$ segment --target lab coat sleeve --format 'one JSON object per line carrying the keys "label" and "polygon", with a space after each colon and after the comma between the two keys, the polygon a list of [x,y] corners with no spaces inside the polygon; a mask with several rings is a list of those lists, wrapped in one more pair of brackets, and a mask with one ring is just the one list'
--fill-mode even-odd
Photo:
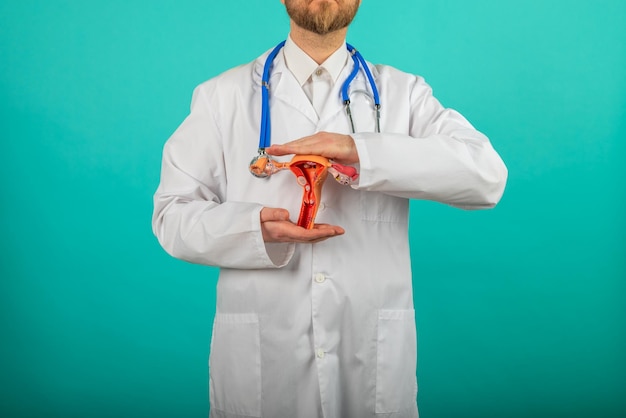
{"label": "lab coat sleeve", "polygon": [[225,201],[226,181],[219,127],[207,98],[206,86],[202,85],[194,91],[190,113],[164,146],[160,184],[154,196],[153,230],[163,248],[172,256],[194,263],[230,268],[249,269],[278,268],[287,264],[294,252],[295,244],[269,244],[263,241],[260,222],[261,204],[249,202]]}
{"label": "lab coat sleeve", "polygon": [[507,169],[486,136],[474,129],[464,117],[454,110],[444,108],[432,94],[432,90],[421,77],[415,77],[409,100],[409,135],[393,133],[361,133],[353,134],[360,160],[360,177],[356,189],[381,192],[402,197],[437,201],[466,209],[490,208],[496,205],[503,193],[507,177]]}

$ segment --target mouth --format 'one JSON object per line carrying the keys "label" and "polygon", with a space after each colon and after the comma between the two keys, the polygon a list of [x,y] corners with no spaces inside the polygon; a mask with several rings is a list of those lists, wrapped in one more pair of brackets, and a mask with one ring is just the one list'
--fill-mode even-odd
{"label": "mouth", "polygon": [[322,4],[331,5],[333,4],[338,5],[338,1],[336,0],[310,0],[308,4],[308,5],[317,4]]}

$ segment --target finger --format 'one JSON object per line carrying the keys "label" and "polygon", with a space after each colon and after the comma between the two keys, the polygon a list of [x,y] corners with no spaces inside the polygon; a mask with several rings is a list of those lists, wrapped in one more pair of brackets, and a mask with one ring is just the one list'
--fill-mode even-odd
{"label": "finger", "polygon": [[287,242],[310,243],[317,242],[335,236],[341,235],[346,232],[341,227],[324,224],[317,225],[312,229],[306,229],[288,221],[281,221],[279,222],[267,222],[262,224],[263,239],[267,242]]}
{"label": "finger", "polygon": [[287,144],[277,145],[273,145],[266,149],[266,152],[271,155],[279,156],[293,154],[309,154],[314,153],[314,147],[308,146],[298,143],[289,143]]}
{"label": "finger", "polygon": [[328,225],[320,227],[315,227],[312,229],[303,229],[303,231],[298,231],[299,233],[295,238],[298,242],[311,243],[317,242],[333,237],[341,235],[345,232],[342,228],[334,226]]}
{"label": "finger", "polygon": [[284,145],[272,145],[264,150],[269,154],[271,155],[280,156],[290,154]]}
{"label": "finger", "polygon": [[341,235],[345,233],[345,230],[341,227],[335,225],[325,224],[314,224],[312,231],[328,231],[332,230],[336,235]]}
{"label": "finger", "polygon": [[298,226],[298,230],[294,229],[294,238],[301,242],[315,242],[326,239],[332,237],[342,235],[346,232],[344,229],[338,226],[331,225],[325,224],[317,224],[311,229],[306,229]]}
{"label": "finger", "polygon": [[305,137],[283,144],[276,144],[271,146],[266,149],[267,153],[272,155],[307,154],[317,155],[336,160],[344,164],[351,164],[359,162],[359,158],[355,143],[351,136],[341,134],[325,132],[319,132],[313,135]]}
{"label": "finger", "polygon": [[273,144],[265,150],[269,154],[276,155],[299,154],[314,154],[319,153],[322,149],[319,143],[319,134],[305,137],[282,144]]}
{"label": "finger", "polygon": [[294,242],[308,242],[343,234],[345,232],[342,228],[335,226],[323,224],[321,225],[317,225],[312,229],[307,229],[290,222],[277,222],[272,225],[275,229],[278,238]]}
{"label": "finger", "polygon": [[264,207],[260,213],[260,219],[261,223],[272,221],[289,221],[289,213],[286,209],[278,208],[274,208]]}

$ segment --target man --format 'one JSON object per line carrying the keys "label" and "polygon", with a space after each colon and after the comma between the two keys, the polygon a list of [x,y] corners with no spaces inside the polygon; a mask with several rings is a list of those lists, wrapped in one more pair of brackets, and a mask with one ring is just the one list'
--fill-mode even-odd
{"label": "man", "polygon": [[408,198],[429,199],[468,209],[493,208],[503,193],[507,170],[488,140],[455,111],[441,107],[422,78],[404,73],[389,66],[369,66],[381,95],[381,133],[375,133],[376,116],[367,94],[370,85],[361,71],[350,86],[356,133],[352,133],[339,92],[353,65],[345,44],[346,31],[360,4],[359,0],[282,0],[292,21],[288,40],[272,64],[269,85],[273,144],[266,152],[284,161],[292,154],[316,154],[357,168],[360,176],[350,187],[326,181],[314,229],[305,229],[293,223],[300,209],[301,188],[290,173],[278,173],[267,179],[258,179],[248,172],[250,160],[256,154],[261,116],[261,76],[267,55],[212,79],[195,89],[190,114],[165,145],[160,186],[156,194],[153,228],[162,245],[171,255],[192,262],[221,267],[210,357],[211,417],[334,417],[338,418],[417,417],[416,342],[408,235]]}

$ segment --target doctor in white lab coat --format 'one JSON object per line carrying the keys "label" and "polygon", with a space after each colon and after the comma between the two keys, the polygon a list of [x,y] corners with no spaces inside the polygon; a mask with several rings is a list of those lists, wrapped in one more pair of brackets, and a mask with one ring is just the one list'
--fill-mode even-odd
{"label": "doctor in white lab coat", "polygon": [[408,234],[408,199],[428,199],[467,209],[491,208],[501,199],[508,171],[487,138],[458,113],[440,105],[423,79],[384,65],[369,65],[381,95],[381,133],[375,133],[375,117],[366,77],[361,71],[350,87],[356,132],[352,135],[339,90],[353,66],[345,46],[346,29],[361,1],[357,0],[285,0],[292,27],[287,43],[273,62],[270,81],[271,147],[267,151],[285,162],[294,154],[317,154],[357,167],[360,176],[354,185],[344,187],[330,178],[325,183],[315,229],[307,231],[295,225],[300,209],[302,189],[290,172],[280,172],[264,180],[252,176],[247,167],[257,152],[261,111],[261,76],[267,53],[249,64],[232,69],[195,88],[190,114],[165,144],[160,185],[155,195],[153,229],[163,247],[173,256],[191,262],[221,267],[217,288],[217,305],[210,352],[210,400],[212,417],[331,418],[417,417],[416,340]]}

